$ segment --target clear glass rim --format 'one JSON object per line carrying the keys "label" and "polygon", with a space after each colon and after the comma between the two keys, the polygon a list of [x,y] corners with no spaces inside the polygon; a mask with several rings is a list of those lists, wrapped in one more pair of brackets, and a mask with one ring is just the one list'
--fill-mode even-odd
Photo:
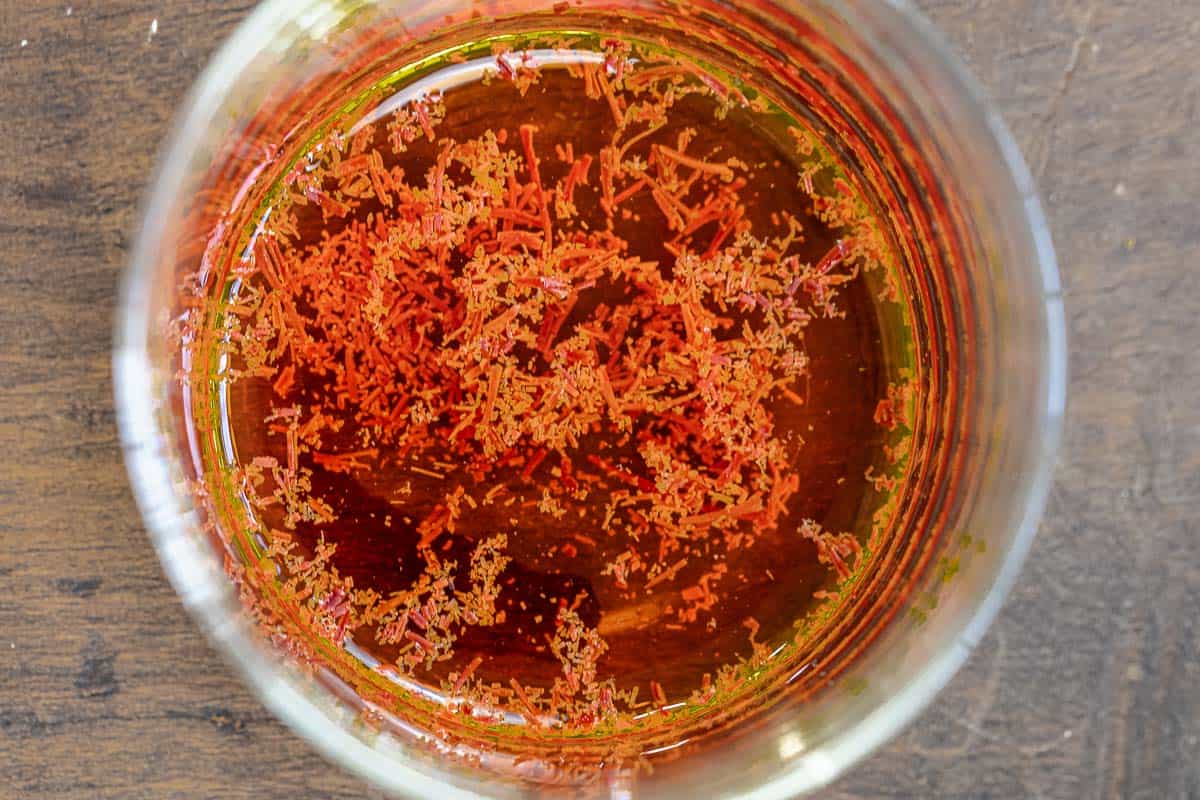
{"label": "clear glass rim", "polygon": [[[267,655],[251,630],[231,620],[229,600],[188,530],[190,512],[170,480],[169,453],[157,426],[148,339],[151,310],[149,287],[168,222],[167,214],[203,131],[242,72],[287,21],[304,11],[294,0],[268,0],[251,13],[211,60],[183,105],[151,185],[131,261],[123,277],[115,326],[114,391],[121,441],[133,490],[150,538],[171,581],[191,615],[269,709],[320,753],[390,792],[409,797],[473,798],[481,796],[447,783],[367,743],[336,723],[281,671],[280,661]],[[1008,548],[987,592],[978,597],[954,641],[929,660],[912,680],[864,718],[851,734],[821,745],[795,759],[768,782],[742,795],[757,800],[792,797],[827,784],[911,723],[960,668],[992,622],[1015,581],[1036,532],[1046,502],[1062,432],[1067,380],[1067,347],[1058,273],[1050,236],[1032,177],[1010,132],[981,89],[929,22],[906,0],[820,0],[851,19],[860,5],[874,6],[900,29],[894,40],[906,42],[904,58],[927,60],[983,145],[1005,169],[1004,204],[1028,238],[1017,248],[1028,251],[1028,269],[1037,270],[1046,319],[1042,411],[1030,434],[1042,443],[1035,470],[1025,482],[1024,506]],[[884,45],[874,42],[887,57],[897,58]],[[775,0],[783,8],[799,0]]]}

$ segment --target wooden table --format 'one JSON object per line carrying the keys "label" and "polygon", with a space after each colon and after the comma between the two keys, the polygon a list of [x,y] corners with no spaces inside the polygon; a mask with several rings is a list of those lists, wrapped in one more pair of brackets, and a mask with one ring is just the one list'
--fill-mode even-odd
{"label": "wooden table", "polygon": [[[1200,496],[1200,227],[1196,211],[1200,188],[1200,23],[1195,0],[924,0],[922,4],[966,58],[1004,112],[1040,181],[1059,252],[1067,295],[1072,358],[1071,417],[1057,482],[1033,555],[1005,611],[968,666],[916,725],[831,790],[829,797],[1196,798],[1200,796],[1200,545],[1196,509]],[[125,485],[111,402],[109,351],[115,284],[128,255],[140,194],[173,110],[212,50],[247,12],[245,0],[0,0],[0,451],[4,458],[0,500],[0,798],[349,798],[370,795],[351,776],[312,767],[318,758],[262,709],[202,639],[164,580]]]}

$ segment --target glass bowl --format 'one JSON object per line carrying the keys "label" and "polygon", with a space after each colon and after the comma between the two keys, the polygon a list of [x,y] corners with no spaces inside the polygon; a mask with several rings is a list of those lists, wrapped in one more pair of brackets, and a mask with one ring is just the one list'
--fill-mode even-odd
{"label": "glass bowl", "polygon": [[[825,785],[914,720],[976,647],[1016,577],[1044,506],[1062,426],[1067,376],[1063,313],[1053,251],[1032,180],[1001,118],[926,22],[907,3],[878,0],[811,0],[564,2],[433,0],[270,0],[255,10],[214,58],[184,105],[152,185],[141,231],[123,284],[114,351],[117,412],[131,481],[151,539],[183,603],[266,706],[325,756],[397,796],[446,798],[561,793],[618,797],[793,797]],[[582,786],[555,785],[521,772],[517,761],[496,756],[468,769],[396,715],[365,721],[358,697],[332,673],[303,671],[277,655],[245,615],[223,564],[224,550],[203,522],[193,489],[196,472],[181,409],[187,403],[170,330],[180,311],[180,283],[203,258],[206,230],[222,220],[201,198],[214,173],[249,187],[272,148],[297,126],[330,113],[339,98],[320,89],[368,81],[384,65],[404,65],[481,31],[574,30],[657,36],[752,76],[752,82],[810,108],[851,142],[845,151],[883,203],[910,224],[908,291],[916,338],[926,355],[916,367],[927,399],[915,422],[917,459],[929,455],[899,515],[906,546],[895,553],[886,577],[903,587],[870,607],[869,624],[831,641],[816,668],[838,676],[809,691],[784,680],[743,723],[689,745],[648,773],[615,769]]]}

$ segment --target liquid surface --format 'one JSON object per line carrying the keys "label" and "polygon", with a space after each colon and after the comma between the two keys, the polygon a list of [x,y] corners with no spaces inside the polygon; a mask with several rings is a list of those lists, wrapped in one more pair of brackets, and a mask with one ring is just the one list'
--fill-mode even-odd
{"label": "liquid surface", "polygon": [[222,464],[212,467],[236,487],[254,524],[248,563],[276,578],[275,589],[247,600],[305,658],[321,660],[305,633],[373,670],[485,719],[567,728],[626,725],[654,710],[710,702],[753,666],[786,654],[803,622],[822,612],[869,562],[868,542],[901,460],[888,446],[903,423],[905,397],[887,369],[877,309],[887,288],[874,221],[814,137],[757,99],[695,67],[610,44],[605,51],[511,53],[455,65],[361,119],[333,125],[279,183],[210,317],[216,368],[198,407],[216,409]]}

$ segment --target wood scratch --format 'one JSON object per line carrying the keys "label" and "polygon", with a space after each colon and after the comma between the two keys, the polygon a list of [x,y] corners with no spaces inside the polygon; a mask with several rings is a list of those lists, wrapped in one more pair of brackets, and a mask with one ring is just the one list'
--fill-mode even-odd
{"label": "wood scratch", "polygon": [[1088,42],[1096,7],[1092,5],[1088,10],[1083,22],[1081,31],[1072,44],[1069,56],[1049,105],[1043,126],[1041,151],[1034,174],[1040,183],[1044,177],[1052,155],[1054,138],[1060,112],[1081,60],[1084,44]]}

